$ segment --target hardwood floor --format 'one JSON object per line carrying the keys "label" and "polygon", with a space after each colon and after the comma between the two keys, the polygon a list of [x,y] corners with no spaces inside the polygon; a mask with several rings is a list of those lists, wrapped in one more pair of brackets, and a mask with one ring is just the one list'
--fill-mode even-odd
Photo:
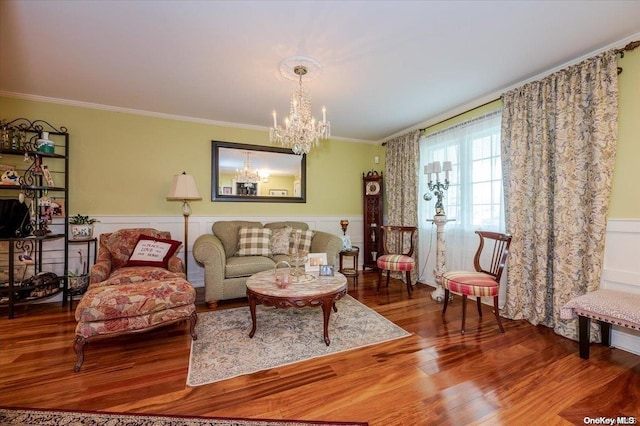
{"label": "hardwood floor", "polygon": [[[350,283],[350,294],[411,333],[410,337],[195,388],[186,387],[190,345],[186,324],[173,326],[138,335],[91,342],[86,347],[84,364],[80,373],[72,372],[75,361],[73,346],[75,322],[73,314],[58,304],[31,305],[17,308],[15,320],[7,320],[6,307],[0,311],[0,405],[5,406],[213,416],[229,416],[337,421],[368,421],[370,425],[450,425],[473,424],[500,425],[528,424],[583,425],[586,418],[633,416],[636,423],[640,420],[640,357],[621,350],[592,345],[590,361],[579,359],[577,343],[558,336],[546,327],[535,327],[524,321],[503,320],[506,333],[500,334],[490,307],[485,306],[483,320],[479,320],[473,303],[469,301],[466,336],[460,336],[461,308],[459,297],[449,306],[445,322],[440,315],[442,305],[430,300],[431,287],[419,284],[409,300],[403,283],[396,281],[376,295],[376,272],[360,274],[358,290]],[[246,300],[221,302],[219,309],[246,306]],[[200,288],[198,311],[207,311]]]}

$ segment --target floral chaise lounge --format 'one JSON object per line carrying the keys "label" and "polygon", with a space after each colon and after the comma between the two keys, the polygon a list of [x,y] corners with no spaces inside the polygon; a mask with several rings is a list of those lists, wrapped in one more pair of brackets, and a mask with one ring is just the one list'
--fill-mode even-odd
{"label": "floral chaise lounge", "polygon": [[121,229],[120,231],[100,235],[97,263],[91,268],[90,285],[77,307],[75,314],[77,325],[74,346],[77,356],[77,360],[74,370],[79,371],[84,360],[83,347],[88,340],[119,335],[126,333],[141,332],[180,321],[189,320],[191,337],[196,340],[195,327],[197,319],[195,304],[195,290],[185,278],[182,260],[174,255],[182,243],[171,240],[170,233],[148,228]]}

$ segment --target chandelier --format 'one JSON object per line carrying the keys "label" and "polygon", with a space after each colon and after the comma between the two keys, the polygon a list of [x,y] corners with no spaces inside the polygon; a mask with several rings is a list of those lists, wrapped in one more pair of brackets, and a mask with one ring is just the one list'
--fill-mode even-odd
{"label": "chandelier", "polygon": [[248,183],[257,183],[261,179],[259,170],[254,170],[252,167],[252,163],[250,159],[251,152],[245,152],[246,157],[244,163],[244,167],[241,169],[236,169],[235,179],[237,182]]}
{"label": "chandelier", "polygon": [[270,141],[291,149],[296,154],[307,154],[313,147],[318,145],[321,139],[328,139],[330,135],[330,123],[326,119],[326,107],[322,107],[322,120],[316,120],[311,113],[311,100],[309,92],[302,87],[303,76],[307,76],[307,80],[313,78],[320,68],[319,63],[311,58],[301,57],[295,57],[282,60],[280,68],[281,72],[287,79],[294,79],[297,75],[298,85],[294,88],[290,102],[289,116],[284,119],[284,126],[278,125],[276,111],[273,111],[273,126],[270,130]]}

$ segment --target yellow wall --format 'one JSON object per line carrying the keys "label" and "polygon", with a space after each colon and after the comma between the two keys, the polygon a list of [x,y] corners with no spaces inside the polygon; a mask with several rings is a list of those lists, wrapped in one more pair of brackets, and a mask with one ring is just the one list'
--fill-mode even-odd
{"label": "yellow wall", "polygon": [[[619,77],[619,126],[617,151],[609,213],[608,218],[613,219],[621,219],[640,218],[640,190],[638,186],[640,179],[640,168],[637,164],[640,160],[640,51],[634,51],[626,54],[624,58],[619,60],[619,64],[623,69],[623,73]],[[497,100],[486,105],[430,127],[426,130],[427,134],[434,133],[448,127],[498,109],[502,106],[502,100]]]}
{"label": "yellow wall", "polygon": [[623,59],[619,59],[618,63],[623,70],[619,77],[619,128],[616,160],[616,164],[614,172],[612,194],[610,205],[609,217],[621,219],[640,218],[640,129],[640,48],[632,52],[628,52]]}
{"label": "yellow wall", "polygon": [[[91,215],[175,215],[180,208],[164,199],[173,175],[185,171],[195,176],[203,201],[192,203],[193,215],[240,216],[296,216],[357,215],[362,213],[362,173],[373,169],[384,171],[385,150],[378,144],[353,143],[331,140],[323,143],[307,157],[307,204],[211,202],[211,140],[269,145],[267,132],[218,126],[10,98],[0,97],[0,118],[9,119],[20,117],[46,120],[57,126],[64,125],[69,129],[71,139],[70,214],[81,213]],[[619,138],[609,218],[640,218],[640,168],[637,164],[640,156],[640,51],[633,51],[618,62],[625,69],[619,78]],[[497,101],[431,127],[428,131],[433,132],[500,107],[501,102]],[[380,156],[380,165],[373,164],[374,156]]]}
{"label": "yellow wall", "polygon": [[239,216],[296,216],[357,215],[362,213],[362,173],[372,169],[374,155],[380,155],[380,144],[355,143],[331,140],[322,142],[307,158],[307,203],[273,203],[211,202],[211,141],[215,140],[263,145],[269,145],[267,131],[240,129],[93,109],[13,98],[0,97],[0,118],[9,119],[20,117],[45,120],[56,126],[66,126],[70,134],[70,214],[80,213],[94,216],[117,215],[177,215],[181,210],[177,203],[165,201],[173,175],[185,171],[194,175],[203,200],[191,203],[194,215]]}

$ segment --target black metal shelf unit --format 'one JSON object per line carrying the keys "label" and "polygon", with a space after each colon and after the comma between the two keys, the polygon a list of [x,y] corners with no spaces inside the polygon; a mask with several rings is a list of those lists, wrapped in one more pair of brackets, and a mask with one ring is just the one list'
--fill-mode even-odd
{"label": "black metal shelf unit", "polygon": [[[0,205],[3,209],[0,219],[0,227],[4,232],[0,236],[0,308],[7,308],[9,319],[14,317],[14,306],[28,303],[62,293],[62,305],[66,304],[68,288],[68,235],[67,216],[69,200],[69,133],[65,127],[56,128],[44,120],[31,121],[24,118],[18,118],[10,121],[0,120]],[[15,210],[24,212],[24,218],[17,230],[8,225]],[[17,207],[12,210],[7,207]]]}

